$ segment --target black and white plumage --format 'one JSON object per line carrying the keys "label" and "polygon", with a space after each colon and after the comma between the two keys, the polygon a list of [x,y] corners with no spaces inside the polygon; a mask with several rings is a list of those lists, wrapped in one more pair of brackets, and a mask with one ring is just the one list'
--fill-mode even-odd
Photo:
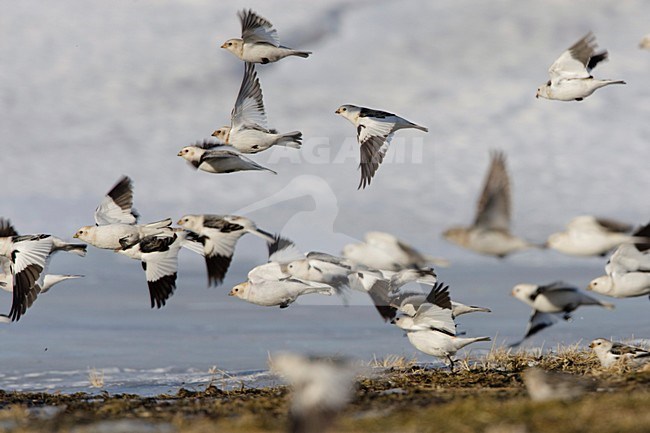
{"label": "black and white plumage", "polygon": [[602,87],[612,84],[626,84],[621,80],[602,80],[593,78],[591,71],[597,64],[607,59],[608,55],[607,51],[596,52],[597,46],[594,35],[590,32],[565,51],[561,55],[551,66],[548,71],[550,78],[548,82],[537,89],[536,97],[565,101],[580,101]]}
{"label": "black and white plumage", "polygon": [[231,113],[231,124],[215,130],[212,135],[225,143],[243,153],[257,153],[276,145],[284,146],[299,149],[301,145],[302,132],[298,131],[280,134],[276,130],[268,128],[266,115],[261,88],[254,64],[246,62],[242,83],[233,109]]}
{"label": "black and white plumage", "polygon": [[339,107],[335,112],[348,120],[355,126],[357,133],[357,140],[360,146],[360,163],[361,177],[358,189],[364,188],[371,183],[372,179],[383,160],[385,156],[394,133],[399,129],[414,128],[428,133],[428,128],[421,126],[388,112],[347,104]]}
{"label": "black and white plumage", "polygon": [[610,310],[614,308],[613,304],[596,299],[582,292],[575,287],[562,282],[555,282],[547,285],[521,284],[515,285],[512,291],[512,295],[533,308],[531,316],[523,339],[511,346],[516,346],[522,343],[527,338],[556,323],[559,317],[570,321],[572,312],[582,305],[594,305],[603,307]]}
{"label": "black and white plumage", "polygon": [[276,174],[276,172],[260,165],[243,155],[235,148],[227,145],[220,140],[214,139],[207,139],[192,145],[184,147],[176,154],[186,160],[193,168],[210,173],[231,173],[241,171],[267,171]]}
{"label": "black and white plumage", "polygon": [[490,165],[477,206],[474,222],[470,227],[458,226],[447,229],[442,235],[445,239],[462,247],[481,254],[495,256],[501,258],[518,251],[534,247],[535,245],[510,233],[511,218],[512,212],[510,179],[507,171],[505,154],[501,152],[492,152]]}
{"label": "black and white plumage", "polygon": [[229,39],[221,45],[221,48],[228,50],[240,59],[246,62],[267,64],[268,63],[275,62],[287,56],[296,56],[305,58],[309,56],[312,52],[296,50],[280,45],[279,38],[277,32],[269,21],[250,10],[246,9],[238,12],[242,29],[241,38],[237,38]]}
{"label": "black and white plumage", "polygon": [[604,338],[599,338],[592,341],[589,346],[596,354],[603,368],[609,368],[619,363],[637,367],[643,364],[650,363],[650,351],[646,349],[625,344],[618,342],[614,342]]}
{"label": "black and white plumage", "polygon": [[204,253],[208,277],[208,285],[216,286],[222,283],[229,267],[238,241],[244,234],[250,233],[259,237],[268,242],[273,242],[274,236],[258,228],[254,222],[247,218],[235,215],[189,214],[179,218],[178,224],[184,228],[197,234],[204,247]]}
{"label": "black and white plumage", "polygon": [[196,252],[202,253],[202,245],[198,242],[198,237],[193,233],[181,230],[174,230],[171,234],[167,233],[163,234],[146,236],[135,243],[130,243],[128,239],[122,239],[123,245],[118,252],[131,258],[141,261],[142,267],[145,273],[150,295],[151,308],[160,308],[165,305],[167,301],[175,291],[178,267],[178,255],[181,248],[185,246]]}
{"label": "black and white plumage", "polygon": [[133,208],[133,182],[128,176],[123,176],[106,195],[96,209],[94,216],[96,225],[82,227],[72,236],[98,248],[115,250],[122,248],[121,240],[127,237],[131,243],[135,243],[144,237],[170,231],[171,219],[167,219],[147,224],[137,224],[138,215]]}

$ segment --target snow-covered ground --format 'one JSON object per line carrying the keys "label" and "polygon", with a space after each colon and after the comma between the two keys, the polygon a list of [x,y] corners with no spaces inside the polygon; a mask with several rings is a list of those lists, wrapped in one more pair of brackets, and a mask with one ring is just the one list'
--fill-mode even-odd
{"label": "snow-covered ground", "polygon": [[[392,232],[428,253],[450,258],[454,268],[440,273],[467,293],[486,284],[494,297],[480,297],[498,305],[504,302],[517,269],[538,269],[532,282],[549,282],[568,275],[581,287],[600,272],[605,260],[568,258],[549,251],[530,251],[503,261],[475,256],[443,241],[439,234],[450,225],[470,222],[492,148],[506,151],[513,184],[514,232],[539,243],[577,214],[593,214],[641,224],[650,220],[649,185],[650,52],[637,49],[638,40],[649,31],[646,1],[475,1],[467,0],[391,2],[385,1],[251,1],[165,0],[93,2],[65,0],[50,4],[30,0],[0,4],[0,140],[2,148],[0,167],[4,181],[0,215],[10,218],[20,232],[50,232],[68,238],[82,225],[91,224],[94,207],[123,173],[135,181],[135,204],[145,221],[188,213],[248,213],[267,231],[282,231],[304,249],[338,253],[341,247],[372,229]],[[241,81],[242,63],[218,46],[240,33],[236,11],[249,6],[273,22],[284,45],[315,51],[309,59],[291,58],[258,68],[270,125],[282,131],[302,130],[304,138],[303,150],[280,149],[253,156],[255,160],[279,172],[277,176],[260,172],[214,175],[194,171],[175,155],[181,147],[205,137],[227,122]],[[600,90],[580,104],[534,99],[535,89],[547,80],[547,68],[561,52],[591,29],[611,59],[593,71],[596,77],[623,79],[629,84]],[[400,131],[370,187],[358,192],[358,156],[353,127],[333,111],[345,102],[391,111],[430,128],[430,132]],[[53,259],[52,270],[87,274],[86,280],[69,283],[115,291],[146,290],[142,274],[128,270],[137,264],[90,249],[87,259]],[[622,328],[602,328],[601,336],[616,335],[639,319],[638,333],[649,330],[647,317],[624,315],[625,307],[648,299],[617,301],[624,308],[609,314],[627,324]],[[257,239],[243,239],[234,259],[240,263],[263,262],[265,249]],[[51,295],[59,316],[74,317],[64,300],[76,291],[62,287]],[[128,276],[128,289],[110,279],[100,280],[99,264]],[[3,330],[8,337],[42,313],[37,304],[22,321]],[[520,335],[529,310],[515,303],[521,325],[500,335]],[[183,258],[181,273],[202,272],[201,262]],[[247,270],[242,268],[226,282],[241,282]],[[508,282],[482,278],[486,269]],[[93,292],[86,294],[83,300],[94,306]],[[220,293],[218,302],[237,302]],[[161,359],[161,366],[176,365],[173,360]],[[497,315],[480,319],[499,322]]]}

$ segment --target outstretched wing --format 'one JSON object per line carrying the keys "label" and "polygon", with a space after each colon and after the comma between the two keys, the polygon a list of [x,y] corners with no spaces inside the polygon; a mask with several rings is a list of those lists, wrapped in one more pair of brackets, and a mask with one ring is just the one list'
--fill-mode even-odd
{"label": "outstretched wing", "polygon": [[482,193],[478,202],[476,216],[474,222],[475,226],[487,229],[509,231],[511,216],[511,198],[510,183],[506,165],[506,158],[504,153],[496,151],[491,154],[491,164],[487,175],[485,179]]}
{"label": "outstretched wing", "polygon": [[279,46],[279,40],[277,32],[269,21],[250,10],[245,9],[237,13],[241,21],[242,31],[242,38],[245,43],[264,43]]}
{"label": "outstretched wing", "polygon": [[[607,57],[605,52],[595,56],[596,43],[594,35],[590,32],[561,54],[559,58],[552,64],[548,71],[552,82],[564,79],[569,79],[590,78],[590,73],[588,69],[593,67],[600,61]],[[593,56],[596,60],[593,64],[590,64],[590,60]]]}
{"label": "outstretched wing", "polygon": [[14,248],[12,252],[12,274],[14,275],[13,300],[9,316],[12,321],[17,321],[32,303],[37,295],[40,291],[40,287],[35,289],[38,280],[45,267],[47,259],[52,249],[52,240],[50,235],[35,235],[33,236],[22,236],[14,238]]}
{"label": "outstretched wing", "polygon": [[233,109],[231,113],[231,133],[244,127],[255,127],[265,130],[267,129],[267,119],[264,106],[262,90],[256,73],[254,64],[246,62],[244,74],[241,86]]}
{"label": "outstretched wing", "polygon": [[136,224],[138,216],[133,207],[133,185],[131,179],[127,176],[123,176],[113,188],[109,191],[95,211],[94,217],[97,225],[103,225],[119,223],[126,224]]}

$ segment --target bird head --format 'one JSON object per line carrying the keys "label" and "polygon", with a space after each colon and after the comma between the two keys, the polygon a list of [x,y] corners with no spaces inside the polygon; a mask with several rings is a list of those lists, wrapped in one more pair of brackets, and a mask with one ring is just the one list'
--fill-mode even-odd
{"label": "bird head", "polygon": [[611,277],[605,275],[594,279],[588,284],[587,290],[597,292],[595,293],[607,294],[612,287],[612,281]]}
{"label": "bird head", "polygon": [[201,229],[202,225],[202,220],[201,216],[188,214],[183,216],[178,220],[177,224],[188,230],[198,233]]}
{"label": "bird head", "polygon": [[531,301],[529,297],[537,290],[538,286],[531,284],[516,284],[511,291],[511,295],[520,300],[526,303],[530,303]]}
{"label": "bird head", "polygon": [[202,153],[200,148],[199,148],[195,146],[185,146],[187,147],[183,147],[178,153],[177,156],[179,156],[187,160],[188,161],[196,161],[200,159]]}
{"label": "bird head", "polygon": [[77,230],[77,231],[73,236],[73,238],[77,238],[81,240],[86,242],[90,242],[92,239],[92,234],[94,231],[94,227],[92,226],[84,226]]}
{"label": "bird head", "polygon": [[251,284],[247,281],[234,286],[228,294],[230,296],[234,296],[239,298],[244,299],[246,298],[249,290],[250,285]]}
{"label": "bird head", "polygon": [[227,143],[229,138],[229,134],[231,129],[229,126],[224,126],[214,131],[211,135],[221,140],[226,143]]}
{"label": "bird head", "polygon": [[547,99],[550,97],[551,89],[551,84],[550,79],[547,83],[539,87],[538,88],[536,92],[536,98],[542,97]]}
{"label": "bird head", "polygon": [[337,114],[349,120],[354,123],[357,119],[360,111],[359,107],[350,104],[346,104],[340,106],[334,113]]}
{"label": "bird head", "polygon": [[243,51],[243,47],[244,43],[242,39],[241,39],[233,38],[235,39],[230,39],[224,42],[221,46],[221,48],[225,49],[231,52],[237,56],[240,57]]}

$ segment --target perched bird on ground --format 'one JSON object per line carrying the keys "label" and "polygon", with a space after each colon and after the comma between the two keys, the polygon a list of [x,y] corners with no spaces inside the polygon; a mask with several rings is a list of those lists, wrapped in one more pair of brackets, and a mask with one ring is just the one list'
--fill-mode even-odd
{"label": "perched bird on ground", "polygon": [[389,271],[399,271],[406,268],[425,268],[431,264],[438,266],[445,267],[449,265],[448,261],[444,259],[430,256],[417,251],[415,248],[391,234],[377,231],[365,233],[364,242],[345,245],[342,252],[344,257],[373,269]]}
{"label": "perched bird on ground", "polygon": [[494,256],[502,258],[512,253],[526,249],[540,247],[510,234],[511,216],[512,212],[510,182],[506,166],[506,158],[503,152],[492,152],[490,167],[484,182],[483,190],[477,205],[476,215],[473,224],[467,227],[458,226],[447,229],[442,235],[445,239],[462,247],[481,254]]}
{"label": "perched bird on ground", "polygon": [[565,101],[580,101],[602,87],[612,84],[626,84],[621,80],[612,80],[608,79],[602,80],[593,78],[590,71],[599,63],[607,59],[608,55],[607,51],[596,53],[597,46],[594,35],[590,32],[564,52],[551,66],[548,71],[550,78],[548,82],[537,89],[536,97]]}
{"label": "perched bird on ground", "polygon": [[300,149],[302,133],[298,131],[280,134],[276,130],[268,128],[266,115],[261,87],[253,63],[245,63],[245,69],[242,83],[233,109],[231,113],[231,124],[215,130],[212,135],[226,144],[233,147],[243,153],[257,153],[277,145]]}
{"label": "perched bird on ground", "polygon": [[353,386],[357,368],[348,360],[337,358],[310,357],[288,353],[280,353],[272,356],[270,363],[271,371],[284,377],[293,388],[289,416],[290,424],[289,431],[293,433],[322,433],[328,430],[337,414],[345,407],[352,397]]}
{"label": "perched bird on ground", "polygon": [[590,390],[595,390],[595,383],[583,377],[561,372],[547,371],[533,367],[524,371],[522,375],[523,380],[531,400],[541,402],[546,401],[561,400],[566,401],[573,400],[581,396],[586,392]]}
{"label": "perched bird on ground", "polygon": [[168,298],[172,295],[176,288],[176,284],[178,264],[178,255],[182,246],[203,255],[203,245],[198,240],[198,236],[191,232],[177,229],[170,233],[146,236],[133,244],[127,239],[122,239],[123,245],[117,252],[133,259],[140,260],[145,273],[150,295],[151,308],[160,308],[165,305]]}
{"label": "perched bird on ground", "polygon": [[170,227],[172,220],[168,218],[163,220],[147,224],[137,224],[138,215],[133,208],[133,183],[129,177],[123,176],[107,194],[97,208],[94,215],[96,225],[82,227],[72,236],[98,248],[116,250],[122,248],[121,240],[126,238],[133,244],[146,236],[172,231]]}
{"label": "perched bird on ground", "polygon": [[610,219],[599,218],[587,215],[572,218],[567,225],[565,231],[554,233],[549,236],[547,242],[548,247],[566,254],[580,256],[601,256],[625,242],[644,241],[649,241],[649,239],[630,234],[634,226]]}
{"label": "perched bird on ground", "polygon": [[277,174],[276,172],[260,165],[243,155],[233,147],[224,144],[221,140],[210,139],[193,145],[183,147],[177,155],[189,162],[193,168],[210,173],[231,173],[239,171],[257,171],[262,170]]}
{"label": "perched bird on ground", "polygon": [[208,286],[221,284],[230,265],[237,241],[246,233],[250,233],[270,242],[274,241],[273,235],[258,228],[252,220],[241,216],[231,215],[197,214],[189,214],[181,217],[177,223],[185,229],[197,234],[204,247],[204,253],[208,277]]}
{"label": "perched bird on ground", "polygon": [[287,56],[296,56],[306,58],[312,53],[309,51],[304,51],[296,50],[286,47],[280,45],[279,38],[277,32],[269,21],[261,17],[251,10],[243,10],[238,13],[241,23],[242,31],[241,38],[237,38],[229,39],[220,46],[229,51],[242,60],[246,62],[268,64],[266,63],[275,62]]}
{"label": "perched bird on ground", "polygon": [[627,242],[620,245],[610,257],[605,267],[606,275],[596,278],[590,282],[588,289],[604,295],[619,298],[643,296],[650,294],[650,243],[646,242],[650,235],[650,223],[633,233],[634,238],[645,239],[635,243]]}
{"label": "perched bird on ground", "polygon": [[293,277],[286,272],[286,264],[304,257],[292,241],[278,236],[274,241],[268,244],[269,250],[269,261],[265,264],[255,267],[249,272],[247,281],[234,286],[228,295],[262,306],[278,306],[284,309],[294,302],[300,296],[308,294],[321,294],[329,296],[336,293],[335,288],[327,284],[303,280]]}
{"label": "perched bird on ground", "polygon": [[617,342],[613,342],[604,338],[599,338],[592,341],[589,346],[596,354],[603,368],[609,368],[618,363],[636,367],[646,363],[650,362],[650,350],[632,346]]}
{"label": "perched bird on ground", "polygon": [[555,282],[548,285],[520,284],[514,285],[511,295],[533,308],[526,332],[522,340],[511,345],[513,347],[521,344],[524,340],[556,322],[559,316],[565,320],[570,320],[572,312],[582,305],[594,305],[614,310],[614,305],[594,298],[563,282]]}
{"label": "perched bird on ground", "polygon": [[411,128],[428,132],[428,128],[421,126],[388,112],[347,104],[339,107],[335,113],[347,119],[355,126],[357,133],[357,140],[360,146],[360,160],[361,178],[358,189],[364,188],[371,183],[372,179],[383,160],[393,135],[397,130]]}

